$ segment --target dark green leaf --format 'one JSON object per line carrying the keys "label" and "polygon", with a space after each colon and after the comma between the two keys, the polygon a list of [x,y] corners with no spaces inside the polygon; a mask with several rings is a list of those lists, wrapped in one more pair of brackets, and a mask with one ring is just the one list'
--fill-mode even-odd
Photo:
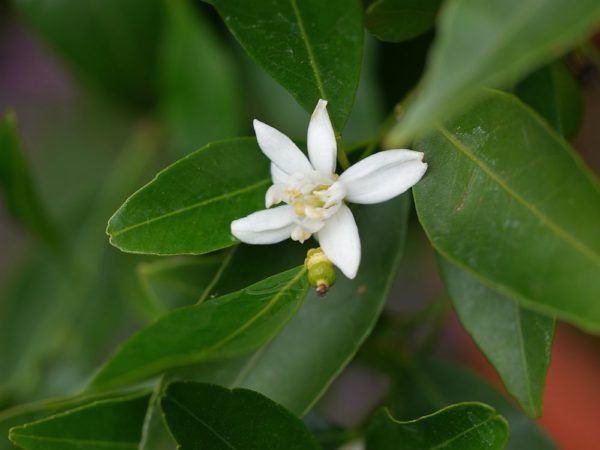
{"label": "dark green leaf", "polygon": [[503,450],[509,435],[508,425],[505,419],[492,408],[481,403],[472,402],[453,405],[431,414],[415,420],[402,422],[395,420],[387,410],[381,410],[375,414],[370,423],[367,434],[367,450],[432,450],[436,449],[459,450]]}
{"label": "dark green leaf", "polygon": [[4,196],[6,206],[12,215],[37,237],[47,244],[54,246],[58,244],[58,235],[55,227],[50,219],[34,186],[24,151],[20,141],[17,129],[16,118],[13,113],[7,113],[0,123],[0,187]]}
{"label": "dark green leaf", "polygon": [[369,31],[380,40],[392,42],[399,42],[411,39],[429,30],[433,25],[442,0],[377,0],[369,6],[366,12],[366,25]]}
{"label": "dark green leaf", "polygon": [[356,0],[331,0],[324,2],[317,0],[270,0],[255,2],[244,0],[211,0],[229,28],[250,56],[277,81],[286,88],[307,111],[312,111],[320,98],[330,100],[329,111],[334,125],[341,131],[351,110],[360,75],[363,37],[361,4]]}
{"label": "dark green leaf", "polygon": [[308,285],[305,268],[296,268],[271,277],[241,290],[199,305],[182,308],[165,315],[127,340],[99,371],[91,382],[90,389],[97,390],[117,387],[152,377],[166,370],[203,361],[220,360],[237,356],[254,351],[272,339],[297,311],[305,296]]}
{"label": "dark green leaf", "polygon": [[183,306],[188,306],[198,302],[205,294],[206,290],[211,288],[211,284],[228,254],[216,254],[197,257],[178,257],[141,263],[137,268],[137,274],[144,289],[148,300],[146,310],[151,317],[157,317],[171,309]]}
{"label": "dark green leaf", "polygon": [[525,415],[491,386],[482,380],[464,369],[441,361],[429,360],[427,361],[412,361],[405,368],[396,370],[390,374],[395,380],[393,386],[391,400],[393,407],[393,414],[406,419],[420,415],[460,402],[475,401],[484,402],[494,407],[503,416],[508,420],[510,427],[510,436],[505,450],[522,450],[526,449],[545,450],[556,450],[555,446],[536,423]]}
{"label": "dark green leaf", "polygon": [[142,8],[137,0],[105,0],[100,3],[84,3],[77,0],[64,0],[49,3],[44,0],[15,0],[15,6],[31,23],[41,36],[46,41],[58,52],[83,80],[102,90],[113,98],[120,101],[126,100],[136,104],[149,105],[153,99],[156,79],[154,75],[157,58],[157,47],[163,9],[161,0],[148,0]]}
{"label": "dark green leaf", "polygon": [[419,132],[463,109],[467,103],[477,97],[480,86],[499,87],[515,81],[537,67],[559,56],[580,42],[596,28],[600,19],[600,3],[596,0],[581,0],[574,2],[555,0],[524,1],[520,0],[496,0],[483,2],[479,0],[454,0],[447,3],[440,13],[436,41],[430,55],[430,62],[419,92],[396,129],[388,137],[388,144],[393,146],[415,136]]}
{"label": "dark green leaf", "polygon": [[143,423],[150,395],[146,392],[94,402],[32,423],[12,428],[10,432],[10,440],[21,448],[28,450],[89,450],[112,449],[126,449],[137,450]]}
{"label": "dark green leaf", "polygon": [[[380,205],[368,205],[354,209],[362,241],[362,263],[355,280],[347,280],[340,274],[337,282],[323,299],[311,293],[298,313],[272,342],[249,357],[218,364],[203,365],[187,372],[186,376],[231,387],[243,387],[262,393],[298,415],[304,415],[323,394],[331,382],[350,361],[373,328],[386,300],[401,258],[411,198],[405,195]],[[261,247],[241,247],[232,260],[230,268],[215,286],[217,294],[232,286],[251,282],[258,276],[264,276],[280,265],[287,266],[304,257],[307,250],[295,242],[283,246]]]}
{"label": "dark green leaf", "polygon": [[174,254],[200,254],[231,246],[238,242],[230,235],[230,225],[232,221],[264,207],[264,195],[271,182],[268,159],[261,153],[254,138],[242,138],[210,144],[171,165],[158,174],[155,178],[126,201],[110,220],[107,230],[111,243],[122,251],[165,255]]}
{"label": "dark green leaf", "polygon": [[516,87],[515,92],[524,102],[528,104],[547,120],[558,133],[569,139],[575,137],[580,126],[583,114],[583,98],[576,80],[562,63],[557,62],[533,73]]}
{"label": "dark green leaf", "polygon": [[212,141],[239,135],[241,123],[241,96],[235,69],[226,48],[222,45],[206,20],[190,7],[187,0],[167,1],[167,15],[163,41],[160,72],[161,76],[161,99],[163,115],[170,134],[173,154],[180,157]]}
{"label": "dark green leaf", "polygon": [[565,141],[549,128],[545,122],[511,95],[487,90],[487,98],[461,117],[419,141],[417,147],[425,153],[431,169],[414,190],[419,218],[436,250],[460,268],[467,271],[485,285],[540,313],[558,317],[591,331],[600,332],[600,234],[597,229],[600,218],[600,209],[590,206],[600,204],[600,185]]}
{"label": "dark green leaf", "polygon": [[161,401],[161,406],[164,412],[166,421],[181,450],[204,449],[211,450],[230,449],[259,450],[302,450],[319,449],[318,445],[302,421],[279,405],[258,393],[244,389],[229,390],[215,385],[191,382],[177,382],[169,385]]}
{"label": "dark green leaf", "polygon": [[483,352],[498,371],[508,390],[519,402],[527,414],[533,416],[541,416],[544,384],[550,360],[552,342],[554,333],[554,320],[523,308],[509,297],[482,284],[472,275],[440,257],[438,261],[447,288],[461,322]]}

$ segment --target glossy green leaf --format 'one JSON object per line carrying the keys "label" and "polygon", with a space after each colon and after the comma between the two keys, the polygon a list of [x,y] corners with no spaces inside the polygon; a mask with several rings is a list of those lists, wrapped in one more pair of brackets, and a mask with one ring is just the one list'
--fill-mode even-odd
{"label": "glossy green leaf", "polygon": [[557,57],[579,43],[598,26],[600,19],[600,3],[596,0],[579,0],[575,2],[566,2],[559,0],[492,0],[483,2],[479,0],[450,0],[441,10],[436,41],[430,55],[430,62],[415,101],[410,105],[398,126],[388,137],[388,144],[392,146],[411,138],[417,133],[430,127],[440,120],[445,120],[465,107],[469,101],[477,98],[480,86],[499,87],[515,81],[537,67]]}
{"label": "glossy green leaf", "polygon": [[304,299],[308,286],[304,267],[290,270],[266,279],[241,290],[202,304],[178,309],[164,316],[125,341],[96,375],[89,386],[90,390],[100,390],[122,386],[152,377],[166,370],[203,361],[220,360],[250,353],[270,341],[294,315]]}
{"label": "glossy green leaf", "polygon": [[331,0],[324,2],[317,0],[271,0],[256,2],[244,0],[210,0],[234,35],[250,56],[278,82],[287,89],[306,110],[312,112],[319,98],[330,101],[328,109],[334,125],[341,131],[351,110],[360,75],[363,41],[362,10],[359,0]]}
{"label": "glossy green leaf", "polygon": [[146,392],[110,399],[97,401],[38,421],[10,429],[10,440],[24,450],[68,450],[137,449],[141,434],[143,423],[150,395]]}
{"label": "glossy green leaf", "polygon": [[554,332],[554,320],[523,308],[511,298],[480,283],[477,278],[440,257],[438,261],[447,288],[461,322],[483,352],[498,371],[508,390],[519,402],[527,414],[534,416],[541,415],[545,380],[550,361],[552,343]]}
{"label": "glossy green leaf", "polygon": [[510,436],[506,446],[506,450],[521,450],[525,449],[546,450],[557,450],[555,446],[534,420],[530,419],[490,385],[463,368],[441,361],[433,360],[419,361],[410,361],[406,367],[396,369],[391,375],[394,379],[390,401],[393,415],[406,419],[431,412],[459,402],[468,402],[472,401],[483,402],[492,406],[510,423]]}
{"label": "glossy green leaf", "polygon": [[171,309],[179,307],[192,305],[205,296],[206,290],[211,288],[211,284],[223,264],[226,254],[216,254],[197,257],[176,257],[172,258],[140,263],[137,268],[137,273],[148,300],[146,308],[150,316],[155,318]]}
{"label": "glossy green leaf", "polygon": [[138,0],[105,0],[100,3],[84,3],[77,0],[63,0],[49,3],[44,0],[16,0],[14,4],[46,42],[51,45],[75,72],[86,82],[101,90],[115,100],[126,101],[139,105],[149,106],[154,98],[156,79],[154,75],[157,59],[157,47],[163,9],[163,0],[148,0],[141,9]]}
{"label": "glossy green leaf", "polygon": [[218,38],[208,22],[199,13],[192,8],[188,0],[167,1],[167,14],[162,47],[160,73],[161,77],[161,107],[170,137],[173,155],[182,156],[201,147],[211,141],[228,138],[239,135],[241,126],[240,89],[235,68],[226,48],[219,42]]}
{"label": "glossy green leaf", "polygon": [[178,382],[169,384],[161,401],[166,421],[181,450],[204,449],[216,450],[237,448],[247,450],[302,450],[319,449],[318,445],[302,421],[279,405],[258,393],[244,389],[229,390],[215,385],[191,382]]}
{"label": "glossy green leaf", "polygon": [[583,117],[583,97],[576,80],[563,63],[558,62],[534,72],[516,87],[515,92],[521,100],[528,104],[547,120],[557,132],[566,138],[573,138],[577,133]]}
{"label": "glossy green leaf", "polygon": [[128,199],[110,219],[107,230],[111,243],[122,251],[165,255],[182,254],[200,254],[231,246],[238,242],[230,235],[230,225],[232,221],[264,207],[264,195],[271,182],[268,159],[263,155],[254,138],[241,138],[210,144],[171,165],[162,171],[149,183]]}
{"label": "glossy green leaf", "polygon": [[[349,280],[338,273],[338,281],[323,299],[312,292],[298,313],[272,342],[252,355],[218,364],[209,364],[190,369],[180,375],[230,387],[243,387],[262,393],[296,414],[303,415],[315,404],[333,380],[350,361],[372,330],[380,314],[397,271],[403,250],[410,199],[406,194],[383,204],[362,206],[353,209],[362,239],[362,263],[355,280]],[[215,293],[225,292],[228,287],[251,282],[258,276],[264,276],[282,266],[289,266],[304,258],[308,246],[291,243],[269,247],[255,246],[241,247],[232,259],[229,269],[215,285]]]}
{"label": "glossy green leaf", "polygon": [[508,425],[505,419],[489,406],[479,403],[472,402],[453,405],[431,414],[415,420],[402,422],[394,419],[387,410],[381,410],[371,419],[367,433],[367,450],[432,450],[436,449],[455,450],[503,450],[509,435]]}
{"label": "glossy green leaf", "polygon": [[53,246],[58,244],[58,236],[57,231],[48,214],[34,186],[24,151],[18,133],[15,114],[7,113],[4,118],[0,120],[0,187],[2,191],[6,206],[15,219],[42,241]]}
{"label": "glossy green leaf", "polygon": [[413,191],[420,220],[436,250],[453,263],[474,276],[483,284],[518,301],[525,307],[558,317],[591,331],[600,332],[600,236],[596,227],[600,220],[600,209],[590,206],[600,204],[600,185],[569,146],[539,117],[511,95],[487,90],[487,97],[467,113],[419,141],[416,147],[425,153],[429,166],[428,173]]}
{"label": "glossy green leaf", "polygon": [[400,42],[414,38],[432,28],[442,0],[377,0],[370,5],[366,11],[366,27],[372,34],[382,41],[395,42]]}

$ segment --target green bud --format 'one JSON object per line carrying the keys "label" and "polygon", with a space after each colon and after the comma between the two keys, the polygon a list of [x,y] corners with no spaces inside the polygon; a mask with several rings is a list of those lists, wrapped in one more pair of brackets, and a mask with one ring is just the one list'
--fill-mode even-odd
{"label": "green bud", "polygon": [[308,250],[305,262],[305,266],[308,272],[308,280],[311,285],[316,288],[316,292],[321,296],[325,295],[336,280],[336,275],[334,267],[323,251],[319,248],[318,248]]}

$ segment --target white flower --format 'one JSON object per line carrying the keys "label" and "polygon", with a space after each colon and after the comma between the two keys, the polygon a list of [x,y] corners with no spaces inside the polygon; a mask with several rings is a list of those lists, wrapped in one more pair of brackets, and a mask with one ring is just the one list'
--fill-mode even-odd
{"label": "white flower", "polygon": [[[253,121],[259,147],[271,161],[271,172],[273,184],[266,193],[266,209],[231,222],[231,232],[240,241],[251,244],[272,244],[291,238],[302,243],[314,234],[326,256],[349,278],[354,278],[360,265],[361,251],[359,233],[353,216],[345,201],[362,204],[372,204],[386,201],[404,192],[420,180],[427,168],[427,164],[422,162],[423,153],[404,149],[382,151],[360,161],[338,176],[335,172],[337,151],[335,135],[327,112],[325,100],[319,100],[310,120],[307,139],[309,160],[295,144],[285,134],[257,120]],[[271,208],[271,206],[282,202],[286,205]]]}

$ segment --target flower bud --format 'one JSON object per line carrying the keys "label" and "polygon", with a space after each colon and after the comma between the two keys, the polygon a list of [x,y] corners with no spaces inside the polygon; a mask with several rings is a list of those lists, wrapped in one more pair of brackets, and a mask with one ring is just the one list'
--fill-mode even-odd
{"label": "flower bud", "polygon": [[308,250],[305,262],[305,266],[308,272],[308,280],[311,285],[316,288],[316,291],[319,296],[323,296],[327,293],[329,289],[336,281],[336,275],[334,267],[321,248],[316,248]]}

